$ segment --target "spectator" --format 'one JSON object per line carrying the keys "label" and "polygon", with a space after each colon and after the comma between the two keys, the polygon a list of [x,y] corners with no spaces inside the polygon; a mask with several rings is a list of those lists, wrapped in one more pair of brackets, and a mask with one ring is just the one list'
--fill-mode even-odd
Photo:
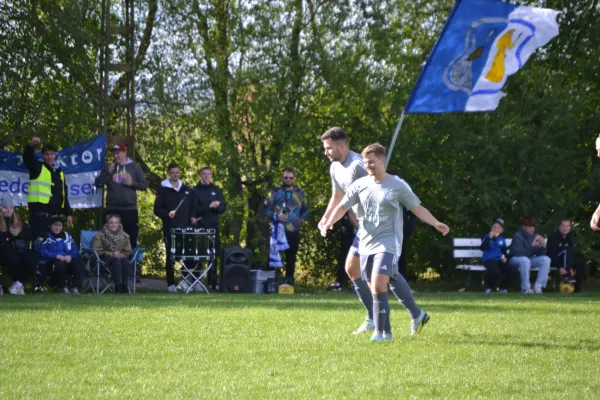
{"label": "spectator", "polygon": [[[497,289],[498,293],[507,293],[507,289],[511,282],[513,274],[517,273],[515,265],[508,264],[506,254],[506,241],[502,234],[504,230],[504,221],[498,217],[492,225],[490,232],[484,235],[482,239],[481,248],[483,252],[483,263],[487,270],[487,279],[485,293],[490,293]],[[498,287],[498,280],[503,273],[506,277]]]}
{"label": "spectator", "polygon": [[285,224],[285,235],[290,249],[285,250],[286,279],[290,284],[294,284],[294,279],[297,256],[300,240],[300,229],[303,223],[309,217],[309,212],[304,191],[298,187],[294,185],[295,174],[292,168],[287,168],[283,170],[282,181],[282,185],[272,190],[269,197],[265,203],[265,213],[272,218],[274,223],[279,222]]}
{"label": "spectator", "polygon": [[[521,219],[521,225],[514,236],[510,248],[510,265],[517,267],[521,278],[521,292],[525,294],[535,293],[541,294],[547,283],[550,266],[550,258],[546,255],[546,240],[537,235],[535,229],[536,224],[532,217],[526,216]],[[533,290],[531,289],[530,278],[530,269],[537,266],[539,269]]]}
{"label": "spectator", "polygon": [[[215,244],[216,256],[219,257],[221,247],[219,223],[219,215],[225,212],[226,208],[226,202],[224,198],[222,190],[212,182],[212,169],[206,165],[200,171],[200,181],[194,188],[196,203],[196,213],[197,225],[199,228],[212,229],[216,230]],[[208,283],[212,289],[216,291],[217,277],[216,268],[211,268],[207,275]]]}
{"label": "spectator", "polygon": [[96,251],[100,257],[102,257],[110,271],[115,285],[115,294],[124,293],[128,293],[128,282],[130,269],[129,258],[132,252],[129,236],[124,232],[119,215],[109,215],[107,221],[102,230],[97,233],[94,237],[91,245]]}
{"label": "spectator", "polygon": [[24,284],[27,280],[36,270],[39,259],[38,253],[30,249],[31,245],[32,235],[30,227],[24,222],[20,218],[15,212],[11,197],[6,197],[0,200],[0,204],[2,215],[0,219],[0,264],[6,271],[13,283],[9,289],[9,292],[14,295],[24,295]]}
{"label": "spectator", "polygon": [[576,249],[574,244],[573,235],[571,231],[571,221],[568,219],[562,219],[557,230],[554,231],[548,240],[547,254],[551,260],[551,266],[558,268],[561,278],[575,278],[575,292],[582,292],[582,284],[586,276],[587,269],[587,265],[583,260],[576,258]]}
{"label": "spectator", "polygon": [[[57,290],[65,294],[71,294],[80,295],[79,290],[82,280],[85,267],[80,257],[77,245],[70,235],[63,230],[63,224],[59,216],[53,216],[51,219],[50,232],[47,233],[47,238],[39,245],[39,252],[42,259],[46,262],[45,275],[52,274]],[[71,275],[70,291],[67,281],[67,274]]]}
{"label": "spectator", "polygon": [[148,185],[143,172],[140,166],[127,157],[127,147],[123,144],[117,144],[112,148],[114,159],[100,174],[94,182],[97,187],[107,185],[105,218],[109,215],[117,215],[120,217],[123,229],[129,236],[131,247],[133,248],[137,247],[139,226],[138,218],[137,195],[138,190],[146,190]]}
{"label": "spectator", "polygon": [[35,160],[34,147],[40,144],[40,139],[34,136],[24,150],[23,159],[25,165],[29,171],[29,183],[27,200],[30,213],[29,222],[32,232],[33,239],[40,237],[45,237],[50,221],[51,216],[60,214],[67,216],[67,227],[73,226],[72,211],[68,200],[67,189],[64,173],[57,166],[55,162],[57,149],[54,145],[46,144],[42,147],[42,161]]}
{"label": "spectator", "polygon": [[168,178],[162,181],[161,186],[157,192],[154,207],[154,214],[162,219],[163,229],[163,235],[166,251],[166,264],[165,264],[168,292],[176,292],[176,288],[171,250],[172,245],[171,229],[178,228],[186,228],[197,222],[195,217],[196,207],[195,191],[185,185],[180,179],[180,169],[177,164],[173,163],[168,166]]}

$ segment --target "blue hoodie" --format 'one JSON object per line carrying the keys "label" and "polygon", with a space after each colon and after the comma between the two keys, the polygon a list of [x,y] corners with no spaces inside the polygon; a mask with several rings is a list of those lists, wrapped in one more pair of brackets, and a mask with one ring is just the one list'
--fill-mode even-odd
{"label": "blue hoodie", "polygon": [[47,261],[56,259],[56,255],[71,256],[72,260],[78,258],[79,254],[77,246],[73,239],[68,233],[64,232],[57,236],[48,231],[48,236],[44,242],[39,246],[38,250],[43,260]]}
{"label": "blue hoodie", "polygon": [[488,233],[482,237],[482,242],[480,248],[483,252],[483,256],[482,258],[484,263],[488,260],[496,260],[500,261],[504,257],[506,253],[506,242],[505,238],[501,235],[493,239],[490,238],[490,234]]}

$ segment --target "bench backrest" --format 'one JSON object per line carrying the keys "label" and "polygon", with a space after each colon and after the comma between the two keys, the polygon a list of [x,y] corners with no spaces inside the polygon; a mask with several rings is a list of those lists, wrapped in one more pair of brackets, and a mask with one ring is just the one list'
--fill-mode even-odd
{"label": "bench backrest", "polygon": [[[453,248],[454,246],[453,255],[454,258],[482,258],[483,252],[479,248],[481,244],[481,239],[477,238],[454,238],[453,241]],[[507,247],[511,244],[512,240],[511,238],[505,238]]]}

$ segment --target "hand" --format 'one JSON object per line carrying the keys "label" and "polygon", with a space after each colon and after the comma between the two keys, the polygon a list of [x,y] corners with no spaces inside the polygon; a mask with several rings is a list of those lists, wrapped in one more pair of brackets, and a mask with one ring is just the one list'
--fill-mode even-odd
{"label": "hand", "polygon": [[561,267],[559,271],[560,275],[563,276],[561,275],[566,275],[568,273],[566,269],[562,267]]}
{"label": "hand", "polygon": [[534,239],[532,243],[532,247],[537,248],[541,247],[541,246],[539,241]]}
{"label": "hand", "polygon": [[110,175],[111,174],[114,172],[115,168],[115,163],[112,163],[107,166],[107,171]]}
{"label": "hand", "polygon": [[127,173],[123,176],[123,180],[122,183],[127,186],[131,186],[132,184],[132,179],[131,175]]}
{"label": "hand", "polygon": [[56,258],[57,260],[64,261],[65,259],[65,257],[61,255],[57,255]]}
{"label": "hand", "polygon": [[16,237],[17,236],[20,234],[21,230],[22,229],[17,228],[13,228],[12,225],[9,229],[11,235]]}
{"label": "hand", "polygon": [[120,251],[116,251],[112,253],[112,256],[116,258],[120,258],[121,254]]}
{"label": "hand", "polygon": [[33,146],[38,145],[42,142],[41,141],[39,137],[32,137],[32,138],[30,142],[30,144]]}
{"label": "hand", "polygon": [[190,218],[192,224],[195,225],[197,223],[197,219],[193,217]]}
{"label": "hand", "polygon": [[496,237],[496,232],[492,230],[493,231],[490,231],[489,235],[490,239],[492,239]]}
{"label": "hand", "polygon": [[211,202],[209,206],[211,208],[215,209],[219,207],[220,205],[220,201],[216,201],[216,200],[212,202]]}
{"label": "hand", "polygon": [[501,263],[506,263],[507,261],[507,259],[504,255],[501,260],[503,262]]}
{"label": "hand", "polygon": [[571,269],[570,271],[569,269],[570,274],[572,277],[575,276],[575,271]]}
{"label": "hand", "polygon": [[322,225],[320,228],[320,232],[323,237],[326,237],[327,233],[328,230],[332,229],[332,224],[330,224],[326,222],[327,223],[322,224]]}
{"label": "hand", "polygon": [[64,261],[68,263],[70,263],[72,259],[72,257],[70,256],[67,256],[63,257]]}
{"label": "hand", "polygon": [[67,216],[67,226],[68,228],[72,227],[73,223],[73,217],[71,216]]}
{"label": "hand", "polygon": [[278,221],[283,222],[287,222],[289,217],[287,216],[289,215],[284,214],[280,214],[282,213],[278,214],[278,218],[277,216]]}
{"label": "hand", "polygon": [[176,214],[176,211],[173,210],[169,212],[168,215],[171,219],[175,218]]}
{"label": "hand", "polygon": [[435,229],[442,233],[443,236],[445,236],[449,233],[450,229],[446,224],[439,222],[434,226],[435,228]]}
{"label": "hand", "polygon": [[591,228],[596,231],[600,231],[600,227],[598,227],[599,218],[600,218],[595,212],[591,219],[590,226]]}
{"label": "hand", "polygon": [[319,221],[318,225],[318,229],[321,230],[323,225],[327,222],[327,218],[326,220],[324,217]]}

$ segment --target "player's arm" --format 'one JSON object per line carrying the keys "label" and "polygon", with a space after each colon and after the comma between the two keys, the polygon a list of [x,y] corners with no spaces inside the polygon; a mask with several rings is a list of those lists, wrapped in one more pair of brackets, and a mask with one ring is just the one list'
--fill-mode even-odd
{"label": "player's arm", "polygon": [[419,205],[409,210],[422,221],[432,226],[439,231],[445,236],[450,230],[448,226],[442,223],[435,218],[428,209],[420,205]]}
{"label": "player's arm", "polygon": [[348,210],[342,204],[338,204],[330,214],[326,222],[320,227],[321,234],[324,238],[326,236],[327,232],[335,223],[341,219]]}
{"label": "player's arm", "polygon": [[318,228],[321,229],[322,227],[329,218],[332,213],[332,212],[339,204],[343,198],[344,196],[344,192],[340,191],[334,191],[330,199],[326,210],[318,225]]}
{"label": "player's arm", "polygon": [[597,231],[600,230],[600,227],[598,227],[598,223],[600,219],[600,204],[594,213],[590,222],[590,226],[592,229]]}

